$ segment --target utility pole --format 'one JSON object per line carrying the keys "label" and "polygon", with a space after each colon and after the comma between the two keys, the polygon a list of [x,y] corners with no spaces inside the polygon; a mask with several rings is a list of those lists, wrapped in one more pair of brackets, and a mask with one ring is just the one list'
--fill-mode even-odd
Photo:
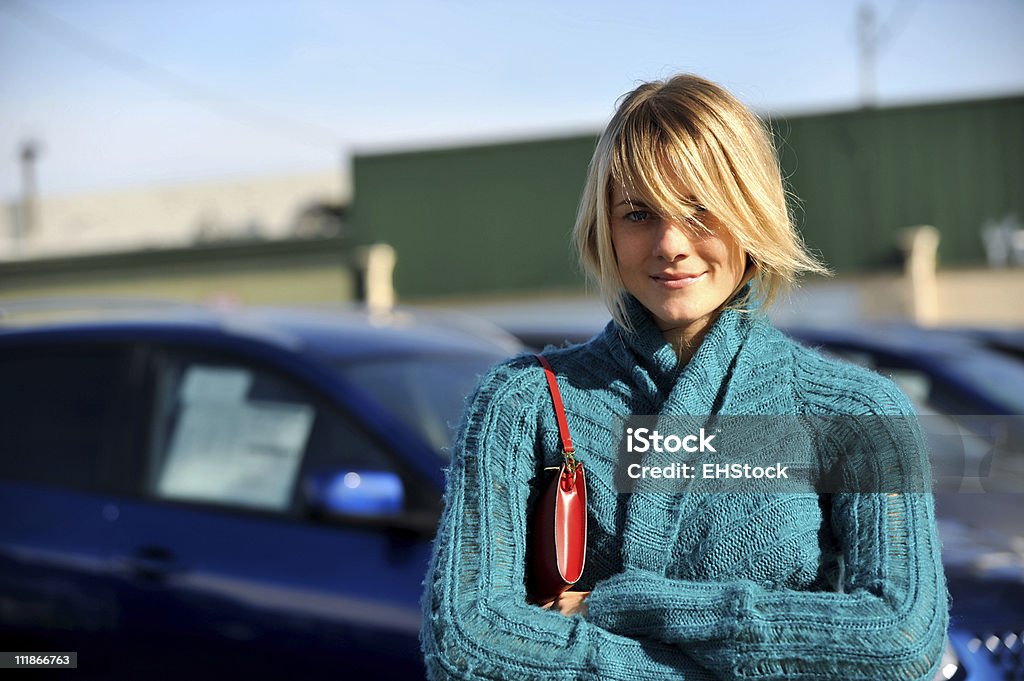
{"label": "utility pole", "polygon": [[15,237],[15,249],[19,248],[25,240],[38,230],[38,198],[35,163],[39,155],[40,147],[37,141],[28,138],[21,143],[19,151],[22,185],[22,193],[18,228]]}
{"label": "utility pole", "polygon": [[860,59],[860,79],[861,101],[863,107],[868,108],[874,107],[877,103],[876,78],[877,59],[880,35],[875,10],[870,2],[865,1],[860,4],[857,14],[857,36]]}
{"label": "utility pole", "polygon": [[856,29],[859,58],[860,85],[862,106],[866,108],[876,107],[878,98],[877,85],[877,71],[879,54],[891,44],[905,27],[917,4],[917,0],[900,0],[892,9],[884,22],[880,22],[874,6],[871,0],[862,0],[857,9]]}

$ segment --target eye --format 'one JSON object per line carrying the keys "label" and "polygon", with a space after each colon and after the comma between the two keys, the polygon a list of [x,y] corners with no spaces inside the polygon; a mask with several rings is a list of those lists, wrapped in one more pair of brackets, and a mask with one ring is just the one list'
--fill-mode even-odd
{"label": "eye", "polygon": [[634,210],[625,214],[624,217],[628,222],[638,223],[650,220],[654,218],[654,214],[649,211],[643,210]]}
{"label": "eye", "polygon": [[703,229],[707,230],[707,220],[710,216],[706,207],[702,204],[695,202],[691,204],[693,211],[686,219],[686,224]]}

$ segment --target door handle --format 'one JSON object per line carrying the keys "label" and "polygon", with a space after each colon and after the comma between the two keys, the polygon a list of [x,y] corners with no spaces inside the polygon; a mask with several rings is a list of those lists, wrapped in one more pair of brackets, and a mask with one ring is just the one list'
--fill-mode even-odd
{"label": "door handle", "polygon": [[119,562],[123,570],[136,578],[150,582],[163,582],[185,570],[178,561],[174,553],[170,550],[164,547],[150,545],[137,548],[133,555],[122,557]]}

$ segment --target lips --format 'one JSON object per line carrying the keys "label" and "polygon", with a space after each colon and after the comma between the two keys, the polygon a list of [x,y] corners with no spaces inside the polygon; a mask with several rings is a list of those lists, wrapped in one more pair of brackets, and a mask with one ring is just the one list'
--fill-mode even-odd
{"label": "lips", "polygon": [[655,283],[661,286],[674,289],[689,286],[703,278],[706,272],[694,273],[678,273],[670,272],[668,273],[659,273],[650,277]]}

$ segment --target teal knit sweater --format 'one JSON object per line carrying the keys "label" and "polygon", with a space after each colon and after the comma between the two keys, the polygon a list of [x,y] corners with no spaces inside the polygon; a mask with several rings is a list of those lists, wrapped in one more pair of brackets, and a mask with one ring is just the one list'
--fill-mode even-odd
{"label": "teal knit sweater", "polygon": [[[483,378],[469,404],[448,471],[446,503],[425,585],[421,641],[430,678],[557,679],[931,679],[941,656],[949,616],[931,493],[725,494],[617,493],[613,486],[613,423],[629,414],[912,415],[907,399],[891,382],[863,369],[826,358],[789,340],[755,313],[724,312],[710,330],[692,360],[682,366],[644,309],[631,300],[632,334],[612,323],[587,344],[545,352],[557,375],[577,453],[588,469],[588,547],[585,574],[576,589],[590,590],[587,615],[568,617],[527,603],[524,583],[527,521],[544,466],[557,464],[560,456],[558,432],[542,370],[531,356],[518,357],[500,365]],[[893,441],[921,437],[918,430],[891,434]]]}

